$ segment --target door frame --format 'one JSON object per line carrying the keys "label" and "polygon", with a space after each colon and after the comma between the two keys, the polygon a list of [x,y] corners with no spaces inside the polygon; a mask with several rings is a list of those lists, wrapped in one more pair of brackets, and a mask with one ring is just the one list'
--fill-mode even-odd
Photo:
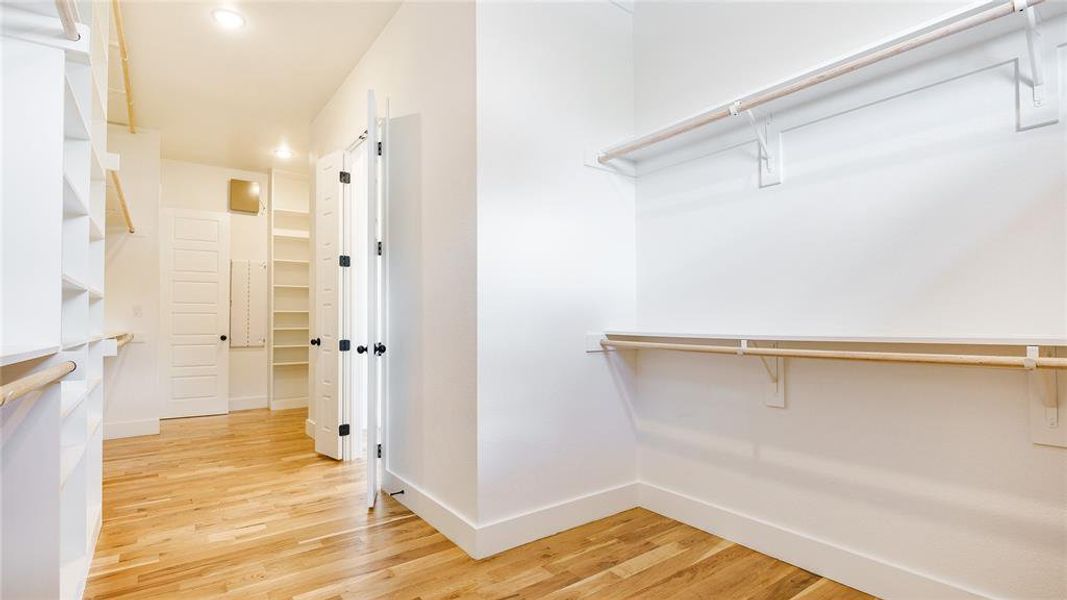
{"label": "door frame", "polygon": [[161,207],[159,217],[159,328],[157,375],[158,388],[162,402],[161,419],[227,414],[229,410],[229,345],[228,340],[218,344],[217,359],[221,392],[225,401],[223,411],[189,414],[175,414],[170,412],[172,393],[171,346],[169,340],[172,328],[170,307],[172,298],[171,282],[169,275],[172,269],[173,227],[176,218],[181,216],[218,219],[220,223],[219,241],[221,270],[220,292],[225,299],[219,307],[218,327],[222,334],[229,336],[230,296],[230,215],[224,212],[168,207]]}

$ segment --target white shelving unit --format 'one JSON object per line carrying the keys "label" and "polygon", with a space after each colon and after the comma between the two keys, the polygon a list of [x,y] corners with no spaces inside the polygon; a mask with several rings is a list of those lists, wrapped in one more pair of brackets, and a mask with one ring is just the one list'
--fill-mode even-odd
{"label": "white shelving unit", "polygon": [[270,280],[271,289],[270,342],[271,379],[270,384],[270,405],[272,409],[294,408],[306,405],[309,397],[309,355],[311,295],[310,284],[310,233],[309,190],[306,176],[275,170],[271,174],[271,228],[272,234]]}
{"label": "white shelving unit", "polygon": [[101,522],[102,456],[103,358],[114,351],[115,342],[102,336],[104,309],[104,180],[107,168],[118,169],[118,157],[106,153],[106,97],[110,2],[78,2],[80,40],[70,41],[65,36],[53,2],[5,4],[0,8],[3,85],[3,187],[4,209],[0,247],[5,267],[0,284],[3,347],[0,356],[5,382],[61,362],[72,361],[78,366],[61,381],[0,408],[2,475],[2,532],[0,597],[81,598]]}

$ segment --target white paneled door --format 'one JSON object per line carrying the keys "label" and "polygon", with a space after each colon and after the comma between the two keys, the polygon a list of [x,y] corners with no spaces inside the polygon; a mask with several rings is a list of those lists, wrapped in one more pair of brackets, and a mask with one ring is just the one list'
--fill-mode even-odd
{"label": "white paneled door", "polygon": [[340,460],[344,459],[339,426],[345,423],[342,393],[342,365],[340,347],[342,321],[340,312],[342,288],[341,269],[339,263],[343,238],[341,170],[343,157],[341,151],[320,158],[316,171],[314,258],[315,278],[315,326],[313,351],[315,355],[314,381],[312,386],[315,412],[315,452]]}
{"label": "white paneled door", "polygon": [[167,418],[220,414],[228,413],[228,366],[229,268],[229,215],[225,213],[171,209],[162,209],[161,214],[161,336],[160,385],[165,404],[163,414]]}

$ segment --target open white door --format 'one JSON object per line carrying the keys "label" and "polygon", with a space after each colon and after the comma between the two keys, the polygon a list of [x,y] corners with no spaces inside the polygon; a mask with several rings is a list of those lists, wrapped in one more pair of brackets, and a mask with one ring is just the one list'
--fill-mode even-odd
{"label": "open white door", "polygon": [[223,414],[228,413],[228,323],[230,308],[229,214],[223,213],[163,208],[161,212],[161,336],[160,385],[165,404],[163,416],[167,418]]}
{"label": "open white door", "polygon": [[313,262],[315,270],[315,329],[312,342],[315,362],[313,392],[315,407],[315,452],[340,460],[344,458],[340,425],[344,424],[343,401],[342,365],[340,349],[342,286],[340,259],[343,244],[342,189],[341,177],[343,156],[340,151],[320,158],[317,164],[316,175],[315,229]]}

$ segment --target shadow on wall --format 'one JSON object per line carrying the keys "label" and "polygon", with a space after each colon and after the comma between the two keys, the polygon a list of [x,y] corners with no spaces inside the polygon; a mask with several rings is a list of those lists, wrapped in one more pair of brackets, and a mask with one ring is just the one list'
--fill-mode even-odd
{"label": "shadow on wall", "polygon": [[392,440],[391,447],[408,451],[410,456],[386,454],[386,470],[419,482],[424,473],[412,472],[411,466],[424,464],[422,460],[410,460],[422,454],[426,432],[426,410],[421,404],[425,402],[420,375],[422,368],[422,178],[422,123],[419,113],[390,119],[389,124],[387,239],[388,309],[387,345],[391,351],[387,377],[388,393],[387,438]]}
{"label": "shadow on wall", "polygon": [[[979,527],[1006,543],[1024,537],[1031,544],[1056,552],[1063,544],[1059,509],[1036,498],[1016,496],[994,489],[983,490],[973,481],[924,476],[906,467],[895,469],[879,460],[887,453],[850,452],[848,438],[838,439],[839,452],[821,456],[787,440],[777,440],[773,428],[757,411],[778,411],[762,405],[760,374],[755,367],[746,374],[712,358],[675,368],[675,376],[688,370],[693,387],[684,398],[656,395],[655,406],[645,404],[652,398],[639,398],[635,406],[641,451],[673,459],[695,476],[735,482],[744,479],[764,489],[778,489],[780,493],[792,490],[805,497],[812,495],[841,498],[876,507],[883,514],[907,512],[910,517],[963,530]],[[904,404],[911,399],[936,397],[937,378],[945,375],[922,367],[910,367],[914,370],[909,380],[920,383],[893,393]],[[788,411],[793,418],[821,409],[798,386],[790,396]],[[989,378],[988,387],[1011,373],[968,373]],[[852,397],[857,404],[886,402],[882,399]],[[790,376],[800,385],[795,366]],[[746,511],[730,506],[723,507],[746,515]],[[868,442],[879,445],[876,434]],[[661,458],[649,457],[652,465]],[[718,381],[708,381],[712,372]],[[999,398],[1008,403],[1016,398]],[[1027,510],[1017,509],[1022,501]],[[678,487],[680,493],[694,493]]]}

